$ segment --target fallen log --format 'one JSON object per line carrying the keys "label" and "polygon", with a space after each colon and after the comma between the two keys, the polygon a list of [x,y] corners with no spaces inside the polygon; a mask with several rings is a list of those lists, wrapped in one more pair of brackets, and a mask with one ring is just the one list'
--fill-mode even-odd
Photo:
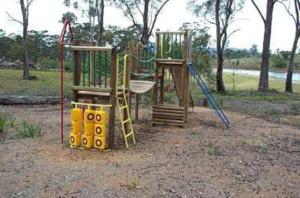
{"label": "fallen log", "polygon": [[59,97],[47,96],[27,96],[29,95],[24,96],[8,95],[0,95],[0,105],[28,105],[47,104],[59,104],[60,100]]}

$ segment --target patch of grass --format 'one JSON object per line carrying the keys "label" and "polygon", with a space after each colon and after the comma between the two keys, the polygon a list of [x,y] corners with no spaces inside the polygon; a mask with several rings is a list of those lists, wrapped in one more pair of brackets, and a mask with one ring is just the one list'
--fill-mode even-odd
{"label": "patch of grass", "polygon": [[260,144],[259,147],[259,151],[262,153],[267,153],[268,152],[268,148],[269,148],[268,144]]}
{"label": "patch of grass", "polygon": [[141,188],[140,184],[139,186],[137,182],[134,181],[129,184],[127,186],[129,190],[133,190]]}
{"label": "patch of grass", "polygon": [[3,116],[0,114],[0,133],[3,133],[4,131],[4,129],[7,123],[7,119]]}
{"label": "patch of grass", "polygon": [[36,124],[30,123],[26,121],[22,121],[20,128],[18,128],[18,135],[23,138],[33,138],[41,136],[41,124]]}
{"label": "patch of grass", "polygon": [[205,147],[205,151],[208,155],[213,156],[211,155],[220,156],[221,154],[221,153],[218,147],[215,146],[211,143],[210,143]]}
{"label": "patch of grass", "polygon": [[10,120],[9,118],[9,124],[10,128],[13,128],[15,125],[16,119],[15,118],[11,118]]}
{"label": "patch of grass", "polygon": [[[60,80],[59,71],[30,71],[30,74],[37,77],[37,80],[33,80],[29,81],[22,79],[22,71],[18,70],[0,69],[0,77],[1,81],[0,86],[0,94],[5,95],[27,95],[50,96],[58,96],[60,87]],[[72,73],[68,72],[65,72],[65,79],[64,83],[65,89],[65,95],[70,98],[72,95]]]}

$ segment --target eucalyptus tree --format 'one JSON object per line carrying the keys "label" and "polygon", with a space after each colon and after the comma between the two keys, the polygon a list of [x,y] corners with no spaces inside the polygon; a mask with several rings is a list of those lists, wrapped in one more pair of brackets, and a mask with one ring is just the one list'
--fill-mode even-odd
{"label": "eucalyptus tree", "polygon": [[[263,48],[261,58],[262,56],[262,58],[260,70],[260,74],[258,90],[261,91],[265,91],[269,89],[269,74],[268,76],[269,68],[270,48],[271,35],[272,31],[272,27],[273,15],[274,7],[278,0],[263,0],[263,2],[266,2],[266,14],[264,15],[259,5],[255,0],[250,0],[257,11],[264,24],[264,29]],[[259,1],[262,2],[261,0]]]}
{"label": "eucalyptus tree", "polygon": [[288,68],[287,73],[285,85],[285,91],[288,92],[293,92],[293,85],[292,83],[293,73],[295,62],[295,55],[297,48],[298,43],[300,35],[300,19],[299,15],[300,7],[300,0],[290,0],[286,1],[280,1],[280,2],[285,8],[287,12],[292,19],[294,23],[295,31],[294,35],[294,39],[291,51],[289,58]]}
{"label": "eucalyptus tree", "polygon": [[209,23],[215,27],[216,33],[216,43],[217,65],[216,86],[217,92],[225,92],[225,88],[223,78],[224,51],[228,42],[229,37],[239,29],[229,31],[229,27],[233,22],[237,13],[242,9],[244,4],[244,0],[189,0],[188,4],[190,8],[196,16],[203,18]]}
{"label": "eucalyptus tree", "polygon": [[147,44],[152,34],[159,15],[164,7],[165,7],[170,0],[115,0],[116,3],[119,8],[123,10],[124,15],[130,19],[136,29],[138,29],[140,36],[141,34],[140,39],[143,44]]}

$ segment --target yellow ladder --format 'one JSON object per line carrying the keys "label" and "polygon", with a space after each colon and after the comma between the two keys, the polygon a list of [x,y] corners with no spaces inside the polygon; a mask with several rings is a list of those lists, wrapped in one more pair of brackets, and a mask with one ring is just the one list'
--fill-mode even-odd
{"label": "yellow ladder", "polygon": [[[126,82],[126,75],[127,59],[127,55],[125,55],[124,58],[123,79],[121,87],[122,91],[121,95],[120,97],[118,93],[119,77],[119,57],[117,58],[116,79],[116,89],[115,87],[117,105],[119,110],[119,114],[122,128],[122,132],[125,143],[126,148],[129,148],[128,139],[131,138],[133,144],[135,145],[136,143],[135,133],[133,127],[131,117],[129,110],[128,103],[126,95],[126,90],[125,86]],[[127,118],[126,119],[126,120],[123,119]]]}

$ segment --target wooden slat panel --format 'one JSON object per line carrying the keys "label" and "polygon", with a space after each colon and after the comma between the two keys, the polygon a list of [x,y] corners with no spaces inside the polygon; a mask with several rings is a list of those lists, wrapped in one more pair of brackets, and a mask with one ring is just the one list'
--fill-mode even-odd
{"label": "wooden slat panel", "polygon": [[171,119],[171,117],[159,116],[157,117],[153,117],[152,119],[154,120],[158,120],[162,119],[168,121],[168,122],[171,121],[178,121],[183,122],[183,118],[176,117],[172,117]]}
{"label": "wooden slat panel", "polygon": [[173,113],[159,112],[153,112],[153,116],[164,116],[179,117],[183,117],[183,113],[178,114],[180,113]]}
{"label": "wooden slat panel", "polygon": [[160,105],[153,105],[153,109],[164,109],[179,110],[183,110],[183,107],[174,106]]}
{"label": "wooden slat panel", "polygon": [[159,111],[153,111],[153,113],[159,114],[163,113],[170,114],[174,114],[183,115],[183,112],[168,110],[163,110]]}

